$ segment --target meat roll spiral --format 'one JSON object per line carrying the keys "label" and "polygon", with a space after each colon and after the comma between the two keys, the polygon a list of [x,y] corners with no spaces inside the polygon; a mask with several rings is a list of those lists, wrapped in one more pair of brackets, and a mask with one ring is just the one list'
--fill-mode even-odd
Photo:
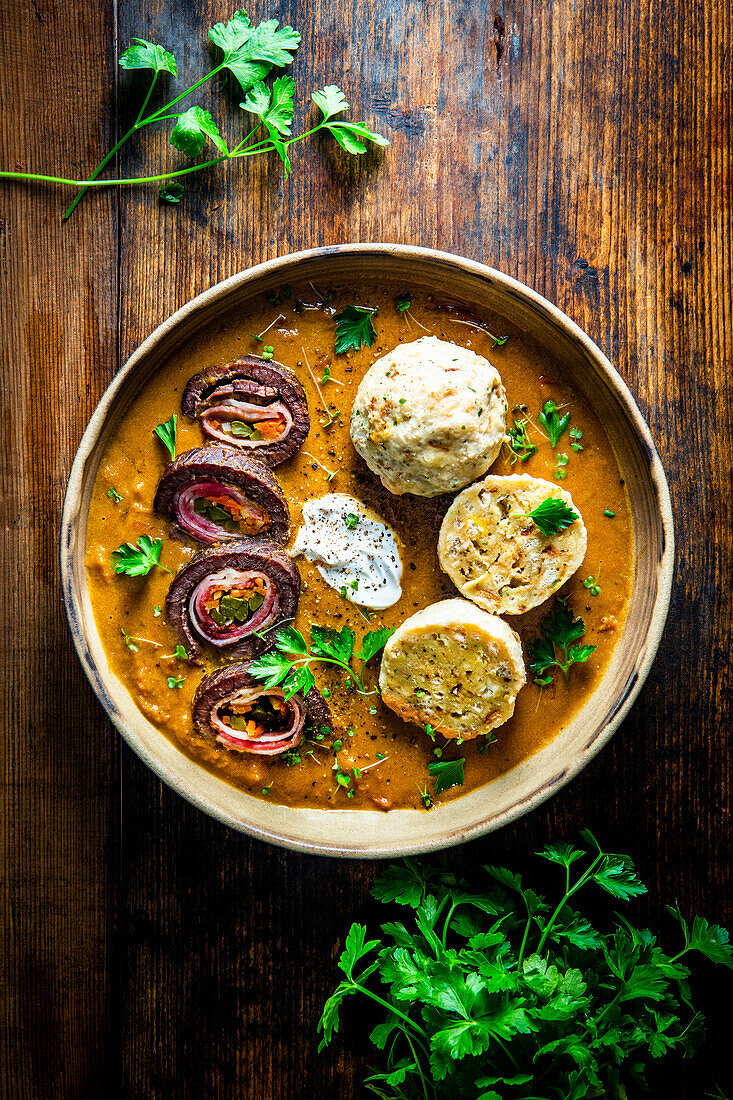
{"label": "meat roll spiral", "polygon": [[212,445],[183,452],[167,466],[160,480],[154,502],[155,512],[172,521],[171,533],[174,537],[184,535],[206,545],[239,540],[245,537],[264,537],[277,542],[285,542],[289,531],[289,512],[285,497],[268,467],[233,447]]}
{"label": "meat roll spiral", "polygon": [[286,701],[283,687],[268,688],[248,673],[248,664],[230,664],[203,678],[197,690],[193,705],[193,726],[202,737],[213,738],[228,749],[270,756],[277,755],[297,746],[308,732],[328,733],[332,725],[330,709],[320,693],[313,688],[304,696],[298,693]]}
{"label": "meat roll spiral", "polygon": [[248,356],[229,364],[212,367],[191,378],[187,384],[182,397],[181,406],[183,414],[190,419],[199,419],[205,435],[211,439],[238,447],[270,466],[274,466],[286,460],[302,446],[311,426],[305,393],[296,376],[282,364],[252,356]]}
{"label": "meat roll spiral", "polygon": [[271,647],[269,636],[279,624],[294,617],[300,594],[300,575],[289,555],[273,544],[240,542],[211,547],[200,552],[180,571],[170,586],[166,600],[166,616],[191,657],[198,658],[204,641],[226,652],[228,656],[249,659]]}

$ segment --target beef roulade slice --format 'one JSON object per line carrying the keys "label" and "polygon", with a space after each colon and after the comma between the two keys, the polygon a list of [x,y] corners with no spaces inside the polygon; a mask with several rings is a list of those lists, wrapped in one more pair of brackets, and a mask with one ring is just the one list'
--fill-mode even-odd
{"label": "beef roulade slice", "polygon": [[274,466],[286,460],[302,446],[311,426],[305,393],[296,376],[284,365],[254,356],[248,356],[225,365],[212,367],[191,378],[185,388],[181,403],[182,412],[189,419],[199,419],[204,433],[210,440],[235,446],[270,466]]}
{"label": "beef roulade slice", "polygon": [[193,720],[195,729],[202,737],[215,740],[228,749],[271,756],[277,755],[297,746],[310,733],[327,734],[332,728],[330,709],[320,693],[313,688],[304,696],[298,693],[286,700],[283,687],[269,688],[249,674],[247,664],[236,663],[225,666],[202,680],[195,695],[193,706]]}
{"label": "beef roulade slice", "polygon": [[270,648],[276,628],[295,616],[300,592],[300,574],[288,554],[274,544],[240,541],[208,548],[198,553],[178,574],[170,586],[166,600],[167,618],[190,657],[197,658],[205,641],[229,656],[247,660]]}
{"label": "beef roulade slice", "polygon": [[233,447],[212,445],[187,451],[176,457],[166,468],[159,483],[154,502],[155,512],[171,521],[171,534],[175,537],[186,536],[207,545],[251,537],[264,537],[271,541],[285,542],[289,531],[289,512],[286,500],[270,469],[261,462]]}

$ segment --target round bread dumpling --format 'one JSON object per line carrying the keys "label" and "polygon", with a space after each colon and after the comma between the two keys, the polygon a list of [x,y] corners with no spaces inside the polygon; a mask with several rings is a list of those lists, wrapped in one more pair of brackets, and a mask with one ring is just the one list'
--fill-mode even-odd
{"label": "round bread dumpling", "polygon": [[423,726],[428,725],[448,738],[468,739],[487,733],[506,722],[513,714],[516,696],[527,680],[520,638],[502,619],[485,613],[466,600],[452,599],[435,603],[411,616],[394,633],[385,647],[380,672],[379,685],[383,702],[405,720]]}
{"label": "round bread dumpling", "polygon": [[[583,561],[587,546],[586,529],[569,492],[547,481],[526,475],[501,476],[491,475],[458,494],[443,519],[438,542],[438,553],[441,566],[462,594],[487,611],[496,614],[521,614],[544,602],[574,574]],[[565,528],[553,530],[552,518],[564,513]],[[537,522],[528,515],[540,505],[544,505]],[[558,505],[548,507],[548,500],[558,501]],[[571,509],[575,518],[571,520],[566,508]]]}
{"label": "round bread dumpling", "polygon": [[460,489],[487,471],[496,458],[505,437],[507,401],[499,373],[488,360],[455,344],[430,336],[402,345],[376,360],[362,380],[351,411],[351,437],[355,448],[389,491],[398,495],[409,493],[428,498]]}

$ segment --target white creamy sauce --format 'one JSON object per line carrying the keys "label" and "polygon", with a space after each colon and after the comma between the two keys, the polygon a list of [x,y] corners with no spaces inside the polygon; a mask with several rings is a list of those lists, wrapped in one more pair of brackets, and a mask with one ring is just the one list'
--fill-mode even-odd
{"label": "white creamy sauce", "polygon": [[345,494],[334,493],[305,503],[303,507],[303,524],[299,530],[292,552],[294,556],[301,554],[316,565],[324,580],[337,591],[344,589],[349,600],[364,607],[381,610],[393,605],[401,596],[402,565],[394,533],[388,525],[369,514],[359,501]]}

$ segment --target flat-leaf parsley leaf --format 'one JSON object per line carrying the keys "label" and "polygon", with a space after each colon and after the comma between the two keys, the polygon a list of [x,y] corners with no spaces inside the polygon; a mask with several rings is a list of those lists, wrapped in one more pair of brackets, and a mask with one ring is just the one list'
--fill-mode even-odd
{"label": "flat-leaf parsley leaf", "polygon": [[175,458],[175,451],[177,435],[177,415],[173,414],[169,420],[156,426],[154,432],[162,442],[169,452],[171,459]]}
{"label": "flat-leaf parsley leaf", "polygon": [[555,610],[542,621],[542,636],[531,642],[529,646],[529,666],[538,684],[547,685],[552,681],[552,672],[547,673],[549,669],[560,668],[567,682],[569,669],[575,663],[585,663],[596,649],[595,645],[571,645],[585,634],[585,626],[581,617],[575,618],[572,610],[563,600],[558,600]]}
{"label": "flat-leaf parsley leaf", "polygon": [[597,929],[568,903],[582,890],[594,885],[616,903],[646,892],[628,856],[603,851],[590,833],[585,832],[586,849],[556,842],[537,854],[561,868],[560,897],[552,900],[526,886],[522,876],[505,867],[487,867],[467,881],[457,869],[411,860],[387,867],[372,888],[376,900],[408,910],[403,919],[381,922],[379,938],[369,939],[365,924],[352,924],[337,965],[343,977],[325,1006],[319,1026],[322,1051],[340,1028],[340,1006],[346,997],[366,998],[385,1013],[369,1036],[381,1058],[365,1084],[384,1100],[439,1100],[445,1096],[472,1100],[579,1100],[592,1097],[626,1098],[628,1085],[644,1083],[647,1065],[671,1051],[690,1056],[702,1039],[702,1017],[691,1008],[687,957],[694,950],[721,965],[733,969],[733,955],[726,930],[697,917],[690,928],[677,907],[671,910],[683,930],[684,948],[669,956],[651,932],[634,928],[625,917],[615,914],[610,932]]}
{"label": "flat-leaf parsley leaf", "polygon": [[372,346],[376,339],[376,331],[373,324],[372,319],[376,309],[347,305],[342,312],[335,315],[336,329],[336,353],[341,354],[351,349],[358,350],[363,346]]}
{"label": "flat-leaf parsley leaf", "polygon": [[113,551],[112,556],[115,561],[115,572],[119,574],[125,574],[129,576],[139,576],[146,575],[156,566],[167,572],[171,571],[160,564],[159,560],[163,542],[160,538],[153,539],[147,535],[141,535],[136,545],[128,542],[120,546],[117,550]]}

